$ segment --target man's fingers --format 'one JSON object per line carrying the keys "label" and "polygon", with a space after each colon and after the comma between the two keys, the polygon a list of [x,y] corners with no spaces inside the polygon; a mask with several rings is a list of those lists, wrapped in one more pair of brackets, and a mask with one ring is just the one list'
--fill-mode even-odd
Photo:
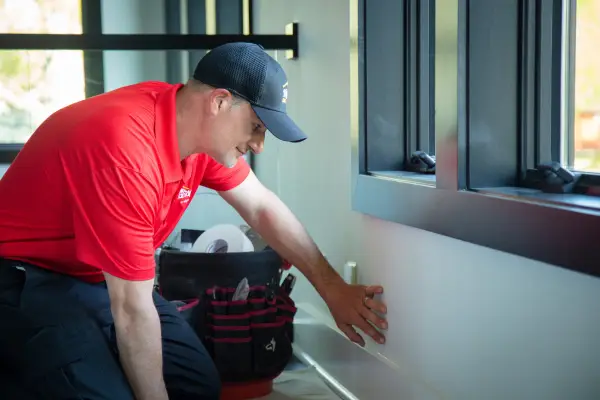
{"label": "man's fingers", "polygon": [[382,302],[381,301],[369,298],[366,298],[364,302],[365,306],[372,310],[373,310],[381,314],[385,314],[387,313],[387,309],[386,305]]}
{"label": "man's fingers", "polygon": [[364,340],[361,335],[359,335],[353,327],[349,325],[343,324],[338,325],[338,326],[347,337],[353,342],[363,347],[365,346],[365,344]]}
{"label": "man's fingers", "polygon": [[360,321],[356,324],[355,325],[364,332],[372,338],[377,342],[382,344],[386,341],[385,340],[384,336],[379,332],[365,319],[359,316]]}
{"label": "man's fingers", "polygon": [[360,313],[364,318],[372,323],[377,327],[380,329],[386,330],[387,328],[387,324],[386,320],[367,308],[368,306],[369,308],[369,302],[366,302],[367,307],[365,307],[361,308],[361,312]]}
{"label": "man's fingers", "polygon": [[383,294],[384,291],[382,286],[378,285],[374,285],[370,286],[367,286],[365,290],[368,297],[373,297],[374,295]]}

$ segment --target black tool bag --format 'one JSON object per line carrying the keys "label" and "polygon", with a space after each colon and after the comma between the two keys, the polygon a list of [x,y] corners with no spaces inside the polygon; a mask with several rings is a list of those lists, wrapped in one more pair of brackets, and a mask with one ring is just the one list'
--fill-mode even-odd
{"label": "black tool bag", "polygon": [[[292,357],[293,320],[297,310],[293,301],[280,285],[284,260],[271,248],[258,252],[236,253],[194,253],[168,249],[163,249],[159,257],[159,290],[167,300],[178,301],[178,307],[195,330],[214,360],[223,382],[233,383],[272,379],[280,374]],[[232,301],[236,287],[245,278],[249,281],[249,294],[245,300]]]}

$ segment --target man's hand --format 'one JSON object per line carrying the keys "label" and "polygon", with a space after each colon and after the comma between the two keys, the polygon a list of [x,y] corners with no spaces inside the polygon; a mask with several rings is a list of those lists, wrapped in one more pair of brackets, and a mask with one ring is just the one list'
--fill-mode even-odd
{"label": "man's hand", "polygon": [[272,248],[302,272],[325,300],[340,329],[353,341],[364,346],[364,341],[352,326],[356,326],[382,344],[384,337],[369,322],[381,329],[387,329],[387,324],[384,318],[376,313],[385,314],[387,310],[385,305],[372,297],[383,292],[381,286],[372,286],[348,285],[329,264],[299,221],[278,197],[263,186],[251,171],[245,181],[234,189],[219,194],[234,207],[246,222],[260,234]]}
{"label": "man's hand", "polygon": [[383,288],[379,286],[349,285],[342,280],[328,287],[327,291],[323,293],[323,297],[326,302],[337,325],[348,338],[359,345],[364,346],[365,344],[363,337],[355,330],[353,326],[357,327],[374,339],[377,343],[384,343],[385,339],[381,332],[374,328],[374,326],[383,330],[387,329],[387,322],[384,316],[387,311],[386,305],[382,302],[373,298],[377,295],[383,293]]}

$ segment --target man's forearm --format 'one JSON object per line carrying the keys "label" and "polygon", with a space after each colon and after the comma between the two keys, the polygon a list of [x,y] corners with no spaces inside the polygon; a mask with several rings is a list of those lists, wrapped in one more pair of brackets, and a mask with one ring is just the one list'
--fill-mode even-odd
{"label": "man's forearm", "polygon": [[146,313],[122,314],[115,317],[115,327],[121,363],[137,400],[166,400],[168,397],[163,379],[161,330],[160,321],[156,310],[151,310]]}
{"label": "man's forearm", "polygon": [[264,202],[267,206],[257,211],[255,215],[249,217],[247,221],[266,241],[277,252],[301,271],[313,285],[322,296],[326,293],[325,289],[329,284],[342,281],[342,279],[326,260],[303,226],[284,203],[274,194],[268,193],[273,197]]}

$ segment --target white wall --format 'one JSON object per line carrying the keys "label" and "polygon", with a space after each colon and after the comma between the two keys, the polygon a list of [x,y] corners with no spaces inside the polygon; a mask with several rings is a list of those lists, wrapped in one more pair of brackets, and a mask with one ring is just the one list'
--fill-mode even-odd
{"label": "white wall", "polygon": [[[387,345],[369,344],[369,351],[382,354],[409,374],[398,374],[398,381],[388,383],[399,388],[417,380],[445,399],[524,399],[600,399],[600,280],[541,263],[400,225],[370,218],[351,211],[349,96],[349,2],[345,0],[255,0],[255,33],[283,33],[285,24],[294,21],[300,22],[300,59],[293,61],[285,60],[281,51],[277,54],[289,77],[289,111],[310,136],[306,142],[296,145],[269,140],[264,153],[258,157],[258,173],[263,182],[277,192],[299,217],[333,263],[339,267],[347,260],[357,260],[360,281],[367,284],[384,283],[386,290],[385,300],[389,303],[389,328]],[[304,279],[295,289],[296,301],[308,301],[324,311],[325,306]],[[347,364],[348,377],[353,377],[351,360],[337,359],[340,368]],[[369,400],[385,399],[389,392],[372,395]],[[358,375],[370,380],[368,369]],[[402,399],[419,399],[415,394]]]}

